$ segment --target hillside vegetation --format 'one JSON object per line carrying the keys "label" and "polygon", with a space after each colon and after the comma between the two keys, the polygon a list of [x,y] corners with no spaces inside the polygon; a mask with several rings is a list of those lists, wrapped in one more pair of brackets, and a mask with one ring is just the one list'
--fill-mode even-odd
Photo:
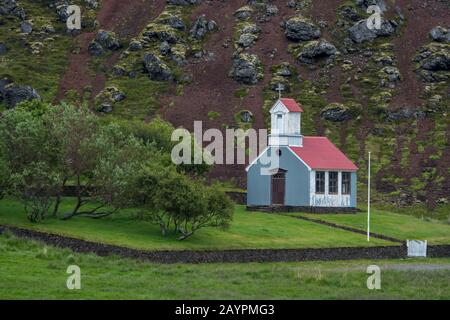
{"label": "hillside vegetation", "polygon": [[[268,109],[278,96],[275,88],[282,88],[283,96],[295,98],[305,109],[302,128],[305,135],[326,135],[360,167],[360,194],[364,194],[367,151],[373,151],[375,199],[401,206],[423,203],[430,208],[448,203],[450,150],[449,145],[450,67],[449,2],[437,0],[338,0],[330,1],[308,0],[299,1],[239,0],[219,1],[181,0],[133,1],[96,0],[75,1],[82,9],[83,30],[76,32],[66,32],[64,9],[69,2],[60,0],[0,0],[0,93],[2,108],[13,108],[17,101],[40,98],[48,102],[64,99],[77,103],[85,102],[105,118],[149,120],[158,115],[175,125],[192,129],[194,120],[202,120],[204,128],[265,128],[268,124]],[[245,185],[244,166],[218,166],[211,173],[212,177],[230,181],[241,187]],[[366,11],[369,5],[377,5],[383,10],[381,30],[369,30],[365,22],[370,15]]]}

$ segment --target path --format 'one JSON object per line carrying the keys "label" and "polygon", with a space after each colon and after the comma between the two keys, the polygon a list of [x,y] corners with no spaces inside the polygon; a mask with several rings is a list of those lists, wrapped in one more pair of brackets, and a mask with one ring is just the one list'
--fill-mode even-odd
{"label": "path", "polygon": [[[97,14],[97,19],[101,29],[113,31],[122,39],[127,40],[138,35],[151,20],[159,15],[165,6],[166,0],[103,0],[101,7]],[[104,72],[98,73],[94,72],[90,67],[90,63],[92,58],[88,51],[88,45],[94,39],[96,32],[83,32],[75,38],[75,43],[79,48],[79,52],[75,53],[70,53],[68,57],[69,62],[68,67],[63,77],[60,82],[58,91],[56,97],[56,101],[60,101],[68,90],[75,90],[81,94],[86,87],[92,87],[92,97],[95,97],[104,87],[106,80],[106,76]],[[105,64],[108,68],[113,66],[119,59],[120,53],[116,52],[108,59]]]}
{"label": "path", "polygon": [[[194,264],[201,263],[239,263],[262,262],[289,262],[312,261],[354,260],[365,259],[393,259],[406,258],[407,251],[406,246],[360,247],[316,248],[288,249],[251,249],[229,250],[171,250],[151,251],[141,250],[78,239],[65,236],[10,226],[0,226],[0,234],[6,230],[19,237],[37,240],[61,248],[68,248],[76,252],[85,253],[94,253],[100,256],[117,255],[122,257],[136,259],[165,264],[182,263]],[[428,257],[450,257],[450,245],[428,246]]]}

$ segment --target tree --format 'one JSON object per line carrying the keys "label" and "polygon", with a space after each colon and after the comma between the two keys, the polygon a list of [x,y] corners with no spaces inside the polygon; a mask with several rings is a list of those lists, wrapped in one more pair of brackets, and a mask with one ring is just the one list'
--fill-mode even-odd
{"label": "tree", "polygon": [[162,233],[165,236],[170,228],[173,227],[174,232],[180,234],[179,240],[184,240],[191,236],[197,231],[205,227],[227,227],[232,218],[234,210],[233,204],[229,198],[215,186],[211,187],[204,186],[201,181],[190,179],[187,175],[177,172],[175,166],[170,166],[162,168],[156,163],[149,163],[142,172],[142,176],[138,181],[136,196],[135,201],[135,206],[144,210],[142,217],[151,222],[159,225]]}
{"label": "tree", "polygon": [[99,218],[109,215],[116,212],[120,209],[125,208],[131,205],[130,198],[130,193],[142,168],[142,164],[151,157],[151,147],[145,145],[139,140],[132,135],[124,133],[120,126],[114,123],[110,123],[101,127],[98,133],[89,143],[88,148],[95,157],[95,165],[88,180],[93,187],[90,193],[88,201],[96,204],[94,208],[88,211],[74,211],[65,217],[67,218],[76,215],[81,215]]}
{"label": "tree", "polygon": [[48,106],[42,103],[23,103],[10,110],[5,111],[0,119],[0,134],[2,138],[0,142],[1,167],[3,172],[2,181],[3,187],[7,194],[17,197],[24,203],[29,219],[36,222],[40,221],[47,216],[52,200],[52,194],[59,182],[59,173],[55,166],[56,158],[50,145],[42,116],[42,112],[37,110],[45,110]]}

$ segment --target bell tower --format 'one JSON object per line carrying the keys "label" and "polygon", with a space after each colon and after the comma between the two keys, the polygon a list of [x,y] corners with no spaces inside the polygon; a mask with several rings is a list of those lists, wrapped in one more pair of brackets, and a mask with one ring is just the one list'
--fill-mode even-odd
{"label": "bell tower", "polygon": [[290,146],[303,147],[303,137],[301,133],[301,114],[303,110],[297,102],[292,99],[283,98],[278,100],[270,110],[271,118],[271,133],[269,136],[269,146]]}

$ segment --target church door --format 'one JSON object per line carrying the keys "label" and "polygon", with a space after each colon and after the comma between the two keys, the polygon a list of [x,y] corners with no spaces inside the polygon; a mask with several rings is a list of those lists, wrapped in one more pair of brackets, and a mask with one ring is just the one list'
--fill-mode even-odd
{"label": "church door", "polygon": [[284,205],[285,203],[285,194],[286,176],[286,172],[279,172],[276,174],[272,175],[272,205]]}

